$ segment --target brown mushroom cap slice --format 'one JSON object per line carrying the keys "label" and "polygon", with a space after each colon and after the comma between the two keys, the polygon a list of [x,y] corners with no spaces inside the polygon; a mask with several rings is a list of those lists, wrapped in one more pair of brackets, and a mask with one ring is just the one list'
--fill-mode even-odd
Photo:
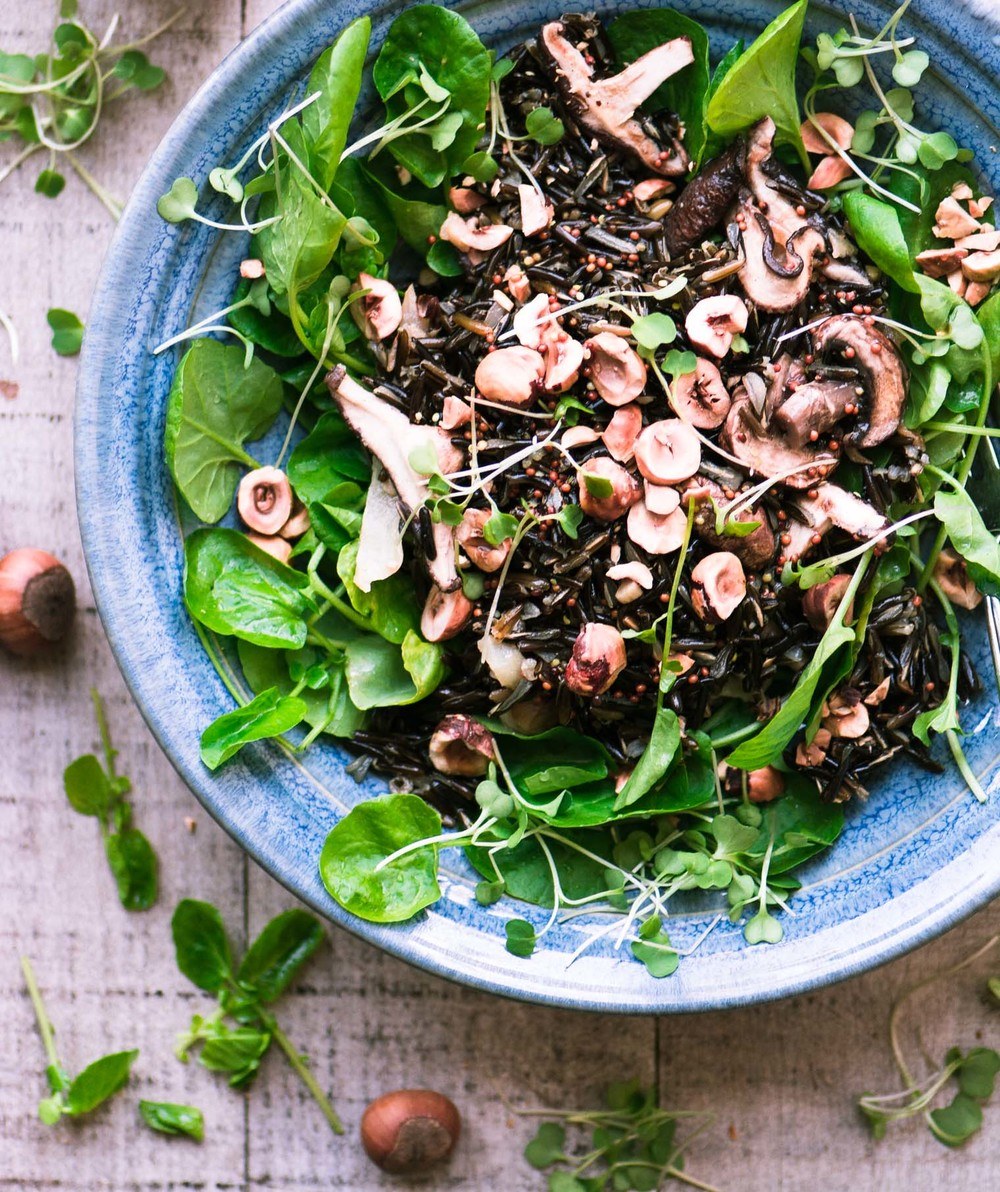
{"label": "brown mushroom cap slice", "polygon": [[729,551],[719,551],[708,555],[693,568],[691,574],[691,596],[692,606],[697,616],[706,622],[719,623],[727,620],[736,610],[745,598],[747,585],[744,571],[739,559]]}
{"label": "brown mushroom cap slice", "polygon": [[556,82],[568,106],[583,126],[601,141],[630,154],[655,173],[662,175],[680,175],[686,172],[689,161],[681,148],[665,157],[662,149],[645,131],[640,120],[634,118],[636,110],[667,80],[694,60],[690,39],[683,37],[674,39],[646,53],[617,75],[599,80],[593,79],[593,69],[579,49],[565,37],[563,22],[557,21],[543,25],[538,46],[555,67]]}
{"label": "brown mushroom cap slice", "polygon": [[284,472],[274,467],[267,466],[249,471],[241,480],[237,496],[237,509],[241,518],[248,528],[260,535],[269,536],[279,534],[292,512],[293,496],[291,486]]}
{"label": "brown mushroom cap slice", "polygon": [[856,406],[859,400],[856,385],[848,381],[814,380],[800,385],[788,395],[774,412],[774,422],[780,427],[788,442],[794,447],[801,447],[810,442],[812,431],[819,435],[831,429],[846,415],[848,407]]}
{"label": "brown mushroom cap slice", "polygon": [[[607,456],[598,456],[587,460],[580,469],[578,474],[580,506],[587,515],[601,521],[610,522],[620,517],[641,498],[642,490],[638,480],[625,468]],[[598,496],[590,488],[604,489],[605,485],[601,481],[611,484],[611,494]],[[588,487],[587,476],[597,478],[599,483]]]}
{"label": "brown mushroom cap slice", "polygon": [[737,197],[744,180],[743,167],[746,145],[744,138],[739,137],[724,153],[705,164],[698,174],[681,191],[663,221],[664,239],[671,258],[676,258],[700,243],[704,237],[723,221],[730,207]]}
{"label": "brown mushroom cap slice", "polygon": [[585,341],[584,348],[588,358],[586,372],[600,397],[611,406],[623,406],[635,400],[643,391],[647,377],[647,367],[639,355],[618,335],[605,330]]}
{"label": "brown mushroom cap slice", "polygon": [[813,487],[836,467],[838,461],[835,456],[821,454],[814,448],[794,447],[782,439],[767,432],[754,412],[750,399],[745,395],[733,402],[721,436],[723,444],[752,474],[769,478],[782,477],[783,483],[792,488],[806,489]]}
{"label": "brown mushroom cap slice", "polygon": [[867,325],[864,319],[855,315],[837,314],[827,319],[812,332],[813,351],[817,355],[832,351],[848,352],[851,362],[862,374],[869,397],[868,428],[857,440],[860,446],[873,446],[885,440],[898,429],[906,398],[906,377],[904,365],[894,342],[877,327]]}
{"label": "brown mushroom cap slice", "polygon": [[585,696],[599,695],[611,688],[627,663],[626,645],[621,634],[614,626],[593,622],[584,625],[574,644],[572,655],[564,671],[566,685],[577,694]]}
{"label": "brown mushroom cap slice", "polygon": [[495,754],[492,736],[485,727],[468,715],[454,714],[445,717],[436,727],[430,739],[428,752],[431,763],[438,772],[451,775],[477,777],[485,774]]}
{"label": "brown mushroom cap slice", "polygon": [[521,346],[511,346],[490,352],[480,360],[475,373],[475,387],[486,400],[517,407],[527,406],[534,400],[540,387],[547,363],[539,351]]}
{"label": "brown mushroom cap slice", "polygon": [[647,507],[644,501],[640,501],[629,510],[626,526],[626,532],[630,541],[650,555],[663,555],[671,553],[679,549],[683,543],[687,526],[687,513],[679,507],[667,515],[656,514]]}
{"label": "brown mushroom cap slice", "polygon": [[653,422],[642,431],[635,443],[635,456],[638,467],[643,476],[654,483],[668,485],[684,481],[696,473],[701,463],[701,443],[692,427],[676,417]]}
{"label": "brown mushroom cap slice", "polygon": [[717,366],[709,360],[698,358],[694,372],[679,375],[673,383],[671,394],[671,405],[683,420],[700,429],[714,429],[724,422],[731,406],[732,400]]}

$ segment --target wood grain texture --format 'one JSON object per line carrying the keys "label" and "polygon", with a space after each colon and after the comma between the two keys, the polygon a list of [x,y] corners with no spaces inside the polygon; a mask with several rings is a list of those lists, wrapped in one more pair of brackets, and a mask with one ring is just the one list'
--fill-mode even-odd
{"label": "wood grain texture", "polygon": [[[74,177],[56,202],[34,195],[32,169],[0,187],[0,308],[14,316],[24,349],[17,367],[0,340],[0,378],[18,383],[19,397],[0,400],[0,552],[22,544],[45,546],[67,561],[80,586],[81,612],[74,637],[63,655],[37,663],[0,659],[0,1053],[0,1187],[15,1192],[165,1192],[184,1189],[372,1192],[400,1184],[376,1173],[356,1145],[357,1124],[366,1101],[391,1087],[423,1084],[451,1094],[463,1110],[466,1134],[450,1168],[424,1188],[524,1192],[544,1185],[519,1156],[533,1126],[505,1111],[502,1097],[523,1105],[592,1105],[606,1082],[631,1076],[658,1081],[664,1105],[717,1111],[717,1123],[691,1150],[690,1171],[721,1188],[757,1192],[937,1192],[995,1188],[1000,1167],[1000,1125],[994,1122],[962,1153],[947,1152],[918,1125],[901,1128],[881,1145],[872,1144],[853,1110],[854,1093],[895,1085],[883,1029],[892,998],[910,983],[959,959],[1000,928],[1000,906],[988,910],[910,958],[822,993],[737,1012],[652,1020],[573,1014],[500,1001],[426,976],[337,930],[280,1009],[285,1030],[303,1048],[348,1125],[348,1137],[336,1139],[279,1055],[270,1055],[252,1092],[242,1096],[199,1067],[182,1067],[170,1054],[175,1034],[204,1002],[175,969],[169,935],[169,912],[183,895],[214,900],[239,938],[255,931],[292,900],[213,825],[175,775],[132,706],[103,638],[86,581],[73,504],[72,399],[76,365],[51,353],[44,311],[54,304],[84,313],[113,226],[102,208]],[[278,6],[273,0],[211,0],[196,6],[160,42],[153,57],[170,67],[170,83],[153,97],[135,97],[112,112],[82,160],[122,199],[177,109],[245,30]],[[94,824],[67,811],[60,781],[65,762],[96,744],[87,688],[101,688],[125,769],[135,781],[137,820],[162,858],[162,901],[151,913],[128,916],[116,903]],[[21,952],[32,956],[68,1065],[77,1068],[108,1049],[138,1045],[142,1052],[129,1090],[87,1122],[48,1129],[35,1118],[44,1056],[16,962]],[[913,1054],[939,1057],[950,1044],[996,1040],[998,1018],[980,1000],[987,963],[920,997],[918,1016],[926,1034],[906,1037]],[[137,1121],[137,1096],[192,1101],[206,1111],[206,1140],[201,1146],[152,1134]],[[5,0],[0,7],[0,44],[6,49],[36,49],[50,30],[50,6],[37,0]],[[127,32],[144,32],[174,10],[172,0],[124,5]],[[96,25],[111,15],[108,0],[84,0],[85,13]]]}

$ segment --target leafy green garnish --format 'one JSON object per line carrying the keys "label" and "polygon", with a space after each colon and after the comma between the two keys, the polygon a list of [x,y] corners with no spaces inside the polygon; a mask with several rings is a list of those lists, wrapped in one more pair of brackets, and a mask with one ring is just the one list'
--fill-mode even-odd
{"label": "leafy green garnish", "polygon": [[202,1141],[204,1137],[204,1117],[201,1110],[192,1106],[174,1103],[139,1100],[139,1111],[143,1122],[154,1131],[170,1135],[184,1135],[198,1141]]}
{"label": "leafy green garnish", "polygon": [[85,328],[79,317],[69,310],[54,308],[47,312],[47,321],[53,333],[51,342],[53,350],[61,356],[74,356],[80,352]]}

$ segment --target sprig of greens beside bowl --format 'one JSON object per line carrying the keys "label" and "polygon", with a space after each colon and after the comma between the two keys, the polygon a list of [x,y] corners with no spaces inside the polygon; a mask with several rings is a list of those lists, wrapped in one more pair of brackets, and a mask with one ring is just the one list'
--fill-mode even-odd
{"label": "sprig of greens beside bowl", "polygon": [[[1000,591],[1000,550],[966,488],[977,450],[992,450],[989,406],[1000,364],[1000,232],[965,151],[946,133],[917,125],[914,93],[928,59],[899,29],[907,4],[872,38],[847,28],[800,51],[805,0],[713,67],[704,29],[671,9],[621,14],[605,30],[593,17],[565,17],[498,60],[460,15],[438,6],[409,7],[394,20],[371,71],[385,118],[349,144],[371,30],[366,17],[352,23],[315,64],[303,94],[237,162],[212,169],[208,184],[235,205],[228,223],[199,214],[196,183],[180,177],[158,204],[162,217],[253,235],[231,303],[156,348],[192,340],[175,372],[166,424],[166,459],[183,500],[204,524],[186,540],[185,603],[214,658],[216,635],[233,639],[253,697],[205,728],[201,758],[214,770],[247,744],[306,727],[295,749],[333,735],[358,755],[349,772],[391,774],[398,790],[354,808],[330,833],[318,863],[328,891],[347,910],[373,922],[402,922],[438,900],[438,850],[460,846],[482,878],[475,895],[484,906],[506,896],[552,908],[546,927],[509,920],[507,949],[524,957],[559,917],[596,907],[611,916],[578,950],[611,935],[659,978],[680,962],[665,927],[671,897],[683,891],[714,891],[750,942],[778,942],[799,866],[835,842],[869,772],[904,753],[932,771],[931,735],[942,736],[976,797],[984,796],[962,752],[959,708],[979,683],[963,651],[957,613]],[[273,461],[250,454],[285,407],[291,419]],[[801,54],[815,76],[800,105],[794,78]],[[843,116],[861,91],[874,97],[852,124]],[[245,531],[218,526],[234,502]]]}

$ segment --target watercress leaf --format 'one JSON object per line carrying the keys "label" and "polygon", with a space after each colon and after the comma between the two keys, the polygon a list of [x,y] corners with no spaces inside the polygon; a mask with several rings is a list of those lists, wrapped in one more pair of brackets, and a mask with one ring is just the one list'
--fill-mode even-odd
{"label": "watercress leaf", "polygon": [[426,258],[428,266],[440,276],[445,277],[455,277],[460,276],[465,272],[460,256],[456,248],[448,242],[440,239],[436,239],[427,249]]}
{"label": "watercress leaf", "polygon": [[934,513],[946,530],[953,545],[970,566],[978,587],[992,595],[1000,595],[1000,546],[995,535],[988,530],[974,501],[966,489],[940,488],[934,496]]}
{"label": "watercress leaf", "polygon": [[198,987],[208,992],[219,992],[233,977],[231,950],[221,917],[217,909],[209,903],[185,898],[177,906],[171,920],[172,937],[175,946],[177,965],[181,972]]}
{"label": "watercress leaf", "polygon": [[649,111],[670,111],[678,116],[684,128],[684,143],[692,160],[699,160],[703,149],[706,135],[705,115],[710,87],[710,65],[708,36],[701,24],[670,8],[660,8],[647,11],[625,13],[612,22],[607,31],[617,61],[624,67],[655,48],[678,37],[687,37],[691,44],[694,60],[662,84],[653,94],[644,106]]}
{"label": "watercress leaf", "polygon": [[379,160],[374,163],[368,162],[364,168],[364,174],[391,215],[400,236],[408,246],[425,257],[433,238],[435,242],[448,210],[438,199],[437,193],[418,185],[399,186],[393,182]]}
{"label": "watercress leaf", "polygon": [[490,729],[504,738],[500,749],[506,766],[518,790],[531,797],[558,792],[606,777],[610,773],[611,757],[599,741],[566,727],[560,726],[532,736],[511,735],[500,723],[490,720],[486,723]]}
{"label": "watercress leaf", "polygon": [[[913,370],[911,377],[910,395],[906,410],[906,425],[912,429],[917,428],[936,415],[946,401],[952,378],[950,371],[942,362],[935,360],[928,362],[926,367]],[[975,406],[979,405],[977,396]]]}
{"label": "watercress leaf", "polygon": [[[593,856],[588,856],[555,840],[546,843],[558,873],[562,891],[568,898],[585,898],[607,891],[609,886],[604,863],[593,858],[612,856],[613,842],[606,832],[590,829],[583,829],[574,833],[574,842]],[[514,846],[494,853],[494,858],[504,880],[507,892],[512,898],[542,906],[551,907],[553,899],[552,873],[546,856],[535,839],[529,838]],[[479,874],[490,881],[496,881],[497,875],[483,848],[470,847],[465,849],[466,857]],[[493,831],[497,841],[513,838],[514,824],[496,825]]]}
{"label": "watercress leaf", "polygon": [[679,954],[672,948],[668,934],[662,929],[661,918],[657,915],[653,915],[642,923],[638,931],[639,939],[631,943],[632,956],[644,964],[650,975],[656,978],[665,978],[675,972],[679,964]]}
{"label": "watercress leaf", "polygon": [[138,1056],[138,1049],[106,1055],[88,1065],[74,1078],[65,1094],[65,1113],[71,1116],[78,1116],[91,1112],[121,1089],[127,1083],[132,1065]]}
{"label": "watercress leaf", "polygon": [[605,499],[611,497],[614,491],[611,481],[605,477],[581,469],[577,478],[582,482],[588,494],[596,499]]}
{"label": "watercress leaf", "polygon": [[565,129],[562,121],[556,117],[550,108],[541,106],[533,109],[528,113],[525,122],[525,128],[528,135],[539,144],[546,146],[558,143],[565,134]]}
{"label": "watercress leaf", "polygon": [[280,736],[301,722],[307,711],[306,703],[298,697],[282,696],[275,687],[262,692],[247,704],[221,715],[203,731],[200,743],[200,759],[210,770],[215,770],[241,750],[247,743]]}
{"label": "watercress leaf", "polygon": [[409,630],[403,640],[400,647],[403,664],[415,688],[415,700],[423,699],[438,687],[445,674],[444,654],[441,646],[435,642],[426,642],[415,630]]}
{"label": "watercress leaf", "polygon": [[914,278],[910,247],[904,235],[895,206],[859,191],[853,191],[844,196],[843,205],[858,245],[881,269],[905,290],[918,293],[918,285]]}
{"label": "watercress leaf", "polygon": [[616,811],[629,807],[650,790],[667,772],[677,754],[681,737],[680,723],[675,712],[671,709],[662,706],[657,710],[649,740],[643,753],[617,798],[615,804]]}
{"label": "watercress leaf", "polygon": [[279,208],[280,220],[262,229],[254,240],[264,264],[269,285],[276,295],[295,295],[316,281],[330,262],[337,247],[347,221],[345,216],[327,197],[325,202],[296,169],[283,176]]}
{"label": "watercress leaf", "polygon": [[838,83],[842,88],[851,88],[857,86],[862,80],[864,73],[863,63],[860,57],[839,57],[831,64]]}
{"label": "watercress leaf", "polygon": [[565,1128],[556,1122],[545,1122],[540,1125],[534,1137],[525,1147],[524,1158],[532,1167],[541,1170],[564,1159]]}
{"label": "watercress leaf", "polygon": [[187,608],[194,618],[216,632],[233,635],[262,646],[298,648],[305,643],[307,632],[305,615],[311,607],[307,576],[279,562],[253,544],[243,534],[227,529],[196,530],[186,541],[184,591]]}
{"label": "watercress leaf", "polygon": [[352,481],[366,488],[370,480],[371,468],[369,457],[338,412],[328,412],[319,419],[312,431],[301,440],[290,456],[287,469],[289,479],[298,497],[305,503],[322,502],[335,487],[347,481]]}
{"label": "watercress leaf", "polygon": [[129,826],[106,838],[105,846],[108,862],[116,881],[119,897],[124,908],[128,910],[148,910],[156,903],[158,892],[158,863],[156,855],[148,840],[141,831]]}
{"label": "watercress leaf", "polygon": [[78,354],[81,348],[85,328],[79,317],[72,312],[61,308],[51,308],[47,314],[47,321],[53,333],[51,343],[53,350],[61,356],[73,356]]}
{"label": "watercress leaf", "polygon": [[555,515],[554,520],[568,537],[575,541],[578,537],[578,531],[583,519],[583,512],[582,507],[575,505],[566,505]]}
{"label": "watercress leaf", "polygon": [[570,1171],[558,1170],[548,1174],[547,1192],[602,1192],[606,1185],[606,1181],[603,1175],[583,1181],[574,1176]]}
{"label": "watercress leaf", "polygon": [[1000,377],[1000,291],[997,291],[982,304],[977,310],[977,317],[984,334],[985,347],[991,358],[993,375],[995,379]]}
{"label": "watercress leaf", "polygon": [[174,1103],[140,1100],[138,1108],[143,1122],[153,1130],[170,1135],[185,1135],[201,1142],[204,1137],[204,1119],[202,1111],[196,1107]]}
{"label": "watercress leaf", "polygon": [[359,543],[355,540],[347,544],[341,551],[337,560],[337,572],[346,589],[352,605],[358,613],[369,619],[372,629],[390,642],[401,645],[409,633],[417,629],[420,617],[419,608],[410,579],[401,572],[385,579],[372,582],[370,592],[362,592],[354,582]]}
{"label": "watercress leaf", "polygon": [[243,468],[257,466],[244,451],[246,441],[258,439],[270,428],[282,404],[283,387],[280,379],[271,367],[254,358],[246,368],[242,347],[202,338],[187,350],[175,373],[168,400],[164,443],[167,464],[178,488],[196,516],[207,522],[217,522],[229,509]]}
{"label": "watercress leaf", "polygon": [[959,147],[950,134],[940,131],[924,137],[919,144],[917,152],[918,161],[930,170],[937,170],[947,163],[956,159],[959,152]]}
{"label": "watercress leaf", "polygon": [[716,842],[715,856],[735,856],[746,851],[757,841],[758,829],[741,824],[733,815],[721,814],[714,817],[709,829]]}
{"label": "watercress leaf", "polygon": [[962,1094],[980,1101],[987,1101],[993,1094],[997,1076],[1000,1071],[1000,1056],[993,1048],[972,1048],[964,1057],[955,1075],[960,1090]]}
{"label": "watercress leaf", "polygon": [[978,1101],[959,1092],[949,1105],[932,1110],[929,1115],[929,1127],[937,1139],[945,1145],[953,1147],[961,1145],[981,1129],[983,1118],[982,1109]]}
{"label": "watercress leaf", "polygon": [[320,858],[320,874],[328,892],[345,909],[368,921],[384,923],[404,921],[436,901],[441,894],[437,879],[437,845],[431,844],[420,847],[377,870],[378,864],[402,847],[441,835],[440,815],[420,797],[412,795],[393,795],[361,804],[349,812],[328,834]]}
{"label": "watercress leaf", "polygon": [[505,925],[506,942],[505,946],[507,951],[513,955],[522,958],[528,958],[533,954],[537,941],[537,937],[533,926],[529,921],[522,919],[511,919]]}
{"label": "watercress leaf", "polygon": [[112,800],[112,792],[108,778],[98,759],[93,755],[85,755],[74,760],[64,771],[64,788],[71,806],[80,814],[91,816],[103,816],[109,811]]}
{"label": "watercress leaf", "polygon": [[260,1002],[266,1004],[274,1001],[285,991],[300,969],[317,950],[325,938],[324,929],[315,917],[300,909],[291,909],[272,919],[253,942],[243,958],[236,973],[237,981],[245,988],[252,990]]}
{"label": "watercress leaf", "polygon": [[661,365],[662,369],[673,381],[680,376],[696,371],[698,359],[694,352],[671,349],[665,356]]}
{"label": "watercress leaf", "polygon": [[488,153],[484,151],[477,151],[469,156],[462,164],[461,173],[470,175],[477,181],[484,183],[491,183],[499,172],[499,166],[495,159]]}
{"label": "watercress leaf", "polygon": [[362,82],[366,56],[371,34],[371,19],[367,16],[362,16],[351,22],[315,63],[306,86],[306,96],[319,92],[320,97],[301,113],[302,127],[308,141],[310,165],[318,181],[328,191],[333,182],[347,138]]}
{"label": "watercress leaf", "polygon": [[708,125],[719,134],[732,136],[768,115],[775,121],[778,142],[790,144],[798,151],[804,165],[808,165],[799,130],[800,118],[795,81],[795,73],[802,31],[808,0],[799,0],[775,19],[751,45],[729,70],[709,102],[706,117]]}
{"label": "watercress leaf", "polygon": [[65,177],[57,171],[51,169],[47,169],[40,172],[35,183],[35,192],[50,198],[55,198],[63,191],[65,184]]}
{"label": "watercress leaf", "polygon": [[675,321],[668,315],[660,313],[654,313],[649,315],[639,317],[632,322],[631,329],[633,337],[640,346],[651,351],[673,342],[676,337],[677,329]]}
{"label": "watercress leaf", "polygon": [[244,1084],[254,1076],[271,1042],[271,1033],[249,1026],[227,1027],[219,1022],[214,1028],[210,1036],[206,1039],[199,1055],[199,1061],[207,1070],[230,1073],[229,1084],[235,1087]]}
{"label": "watercress leaf", "polygon": [[[299,357],[302,352],[302,344],[289,320],[269,302],[269,310],[264,312],[255,304],[248,304],[230,312],[228,319],[230,325],[254,343],[274,355],[290,359]],[[233,302],[246,298],[251,292],[252,283],[242,280],[233,293]]]}

